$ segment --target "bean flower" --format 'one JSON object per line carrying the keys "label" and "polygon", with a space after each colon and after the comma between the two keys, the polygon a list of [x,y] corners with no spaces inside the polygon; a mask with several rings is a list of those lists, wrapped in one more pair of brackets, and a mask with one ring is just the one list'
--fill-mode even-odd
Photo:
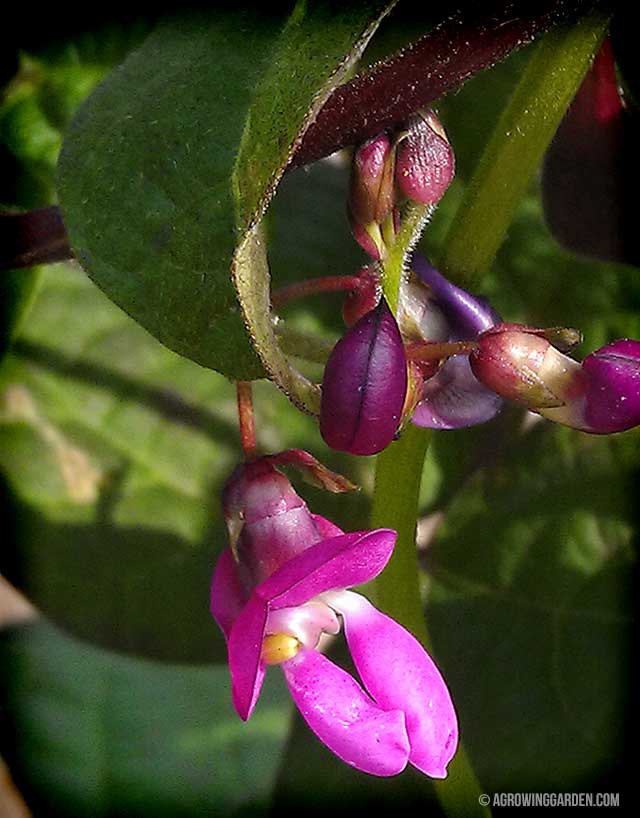
{"label": "bean flower", "polygon": [[[376,609],[364,596],[347,589],[377,577],[390,558],[397,534],[389,529],[345,533],[328,520],[311,512],[276,465],[290,464],[307,469],[314,458],[297,450],[259,458],[237,467],[224,488],[223,505],[231,542],[219,558],[212,580],[211,613],[227,639],[233,703],[241,718],[247,720],[255,707],[268,665],[280,665],[296,706],[311,729],[341,760],[362,771],[379,776],[396,775],[409,763],[428,776],[443,778],[457,745],[457,721],[450,694],[436,666],[417,640],[395,621]],[[342,628],[362,685],[323,654],[319,648],[322,635],[336,635]],[[321,467],[315,471],[323,483],[332,475]]]}

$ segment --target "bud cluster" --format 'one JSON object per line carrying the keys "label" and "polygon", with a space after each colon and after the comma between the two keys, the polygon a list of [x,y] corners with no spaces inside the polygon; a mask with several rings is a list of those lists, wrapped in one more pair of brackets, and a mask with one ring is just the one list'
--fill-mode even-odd
{"label": "bud cluster", "polygon": [[353,158],[348,206],[349,221],[355,238],[368,255],[377,260],[384,259],[388,246],[394,242],[399,225],[400,215],[399,206],[408,199],[425,205],[436,205],[444,194],[454,175],[455,164],[453,152],[441,123],[432,110],[425,110],[413,115],[404,128],[393,133],[384,132],[370,139],[355,150]]}

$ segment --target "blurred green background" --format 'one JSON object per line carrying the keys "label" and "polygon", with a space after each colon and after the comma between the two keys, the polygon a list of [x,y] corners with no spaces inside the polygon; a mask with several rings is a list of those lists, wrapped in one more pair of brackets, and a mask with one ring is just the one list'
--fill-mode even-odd
{"label": "blurred green background", "polygon": [[[408,772],[391,782],[370,779],[341,765],[297,723],[287,744],[292,712],[280,674],[273,670],[254,716],[246,726],[233,714],[222,641],[207,611],[211,569],[226,539],[217,495],[238,457],[234,388],[226,379],[168,351],[109,301],[74,263],[2,274],[5,355],[0,370],[0,462],[4,540],[0,571],[38,607],[38,618],[0,629],[0,753],[35,816],[240,816],[276,814],[287,804],[341,815],[345,802],[437,810],[429,782]],[[633,624],[633,549],[638,522],[639,431],[602,439],[558,428],[512,409],[480,428],[436,435],[424,469],[419,542],[426,610],[436,652],[459,711],[462,735],[485,792],[618,791],[623,788],[635,651]],[[0,107],[0,206],[30,208],[56,201],[54,171],[62,136],[78,103],[148,30],[151,20],[142,17],[84,32],[42,37],[7,75]],[[585,336],[581,356],[616,336],[640,337],[640,284],[637,268],[580,259],[560,249],[544,227],[537,178],[521,206],[483,291],[507,320],[579,326]],[[363,260],[345,225],[345,164],[326,162],[287,175],[269,213],[270,259],[276,283],[323,274],[350,274]],[[528,55],[525,49],[442,100],[438,109],[457,153],[458,175],[422,239],[425,252],[437,250],[480,150]],[[257,433],[265,450],[299,445],[363,485],[361,494],[334,498],[307,486],[298,486],[312,508],[351,530],[367,525],[373,462],[326,451],[313,421],[297,412],[269,383],[256,386]],[[291,326],[335,339],[341,331],[338,297],[329,296],[287,308]],[[383,25],[374,53],[386,53],[415,32],[415,22],[398,15]]]}

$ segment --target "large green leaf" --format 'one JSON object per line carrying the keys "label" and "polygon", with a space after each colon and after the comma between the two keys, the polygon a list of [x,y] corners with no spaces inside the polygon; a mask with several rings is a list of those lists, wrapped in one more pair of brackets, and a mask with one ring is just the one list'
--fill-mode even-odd
{"label": "large green leaf", "polygon": [[[233,387],[222,377],[168,351],[117,308],[75,266],[53,265],[45,270],[40,293],[13,353],[4,362],[0,392],[0,463],[13,498],[8,526],[12,548],[3,549],[1,570],[25,590],[28,596],[55,620],[85,638],[118,649],[166,659],[204,660],[222,656],[223,643],[208,613],[208,584],[214,560],[227,540],[217,497],[222,483],[239,458]],[[316,447],[319,439],[313,424],[281,398],[265,418],[272,430],[264,435],[274,448],[298,445],[305,436]]]}
{"label": "large green leaf", "polygon": [[[222,484],[239,458],[234,389],[226,379],[167,350],[107,299],[76,266],[60,264],[47,267],[30,318],[0,372],[0,464],[9,493],[10,514],[5,524],[12,547],[3,549],[0,567],[50,617],[79,636],[107,647],[166,660],[204,661],[224,658],[223,642],[207,611],[209,581],[214,561],[227,540],[218,497]],[[256,390],[260,441],[271,450],[303,445],[335,467],[362,479],[366,463],[357,472],[342,454],[325,457],[315,422],[298,412],[266,382]],[[317,511],[339,517],[350,528],[365,525],[366,497],[338,498],[310,487],[306,492]]]}
{"label": "large green leaf", "polygon": [[290,700],[278,671],[268,674],[259,709],[247,725],[233,711],[227,668],[164,666],[109,654],[71,640],[49,625],[39,624],[3,633],[0,639],[0,692],[5,706],[0,733],[0,749],[34,814],[57,818],[106,818],[113,815],[134,818],[264,815],[287,728]]}
{"label": "large green leaf", "polygon": [[[296,143],[334,86],[341,81],[366,43],[387,4],[316,2],[297,6],[281,34],[282,19],[270,12],[255,8],[173,19],[160,26],[93,94],[78,113],[65,140],[59,171],[60,196],[72,242],[80,262],[109,296],[166,345],[197,362],[236,378],[254,378],[265,372],[251,344],[251,336],[268,370],[290,394],[310,391],[279,350],[269,319],[269,278],[265,249],[258,224]],[[231,280],[232,257],[238,240],[241,246],[232,268],[242,307],[241,313]]]}

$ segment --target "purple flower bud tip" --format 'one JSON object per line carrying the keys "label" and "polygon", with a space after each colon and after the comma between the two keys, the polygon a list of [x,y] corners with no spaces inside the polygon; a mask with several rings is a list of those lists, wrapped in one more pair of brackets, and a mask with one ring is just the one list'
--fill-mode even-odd
{"label": "purple flower bud tip", "polygon": [[325,442],[334,449],[361,455],[370,455],[381,451],[392,441],[400,422],[407,389],[407,365],[401,336],[395,319],[385,301],[381,300],[378,306],[356,322],[336,345],[326,365],[323,382],[320,415],[320,431]]}
{"label": "purple flower bud tip", "polygon": [[410,122],[407,135],[400,142],[398,146],[395,172],[397,185],[403,195],[410,199],[426,205],[438,203],[444,194],[452,179],[455,171],[455,163],[453,151],[440,122],[432,111],[418,113]]}
{"label": "purple flower bud tip", "polygon": [[624,339],[616,341],[603,347],[587,356],[581,366],[586,378],[586,387],[584,415],[589,431],[602,434],[624,431],[640,424],[640,341]]}

